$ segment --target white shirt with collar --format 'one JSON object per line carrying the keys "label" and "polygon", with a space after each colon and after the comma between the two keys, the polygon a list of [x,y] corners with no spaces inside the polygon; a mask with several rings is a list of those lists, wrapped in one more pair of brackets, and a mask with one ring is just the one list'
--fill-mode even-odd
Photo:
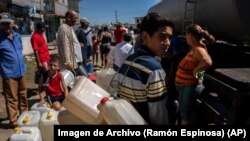
{"label": "white shirt with collar", "polygon": [[119,66],[117,67],[121,67],[121,66],[128,56],[134,53],[134,51],[133,46],[129,43],[124,41],[116,45],[112,51],[110,53],[108,57],[109,57],[109,59],[113,60],[115,65]]}

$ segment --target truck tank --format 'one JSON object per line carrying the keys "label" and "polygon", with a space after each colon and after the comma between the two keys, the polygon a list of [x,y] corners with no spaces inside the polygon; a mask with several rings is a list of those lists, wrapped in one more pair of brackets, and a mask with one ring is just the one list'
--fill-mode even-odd
{"label": "truck tank", "polygon": [[[185,21],[191,20],[195,23],[207,28],[214,36],[215,34],[216,39],[219,39],[227,41],[250,41],[250,13],[250,8],[248,8],[250,5],[250,0],[163,0],[150,8],[148,12],[156,12],[165,17],[173,21],[176,25],[176,31],[183,32],[185,25],[189,25]],[[194,5],[191,1],[195,1]]]}
{"label": "truck tank", "polygon": [[[197,98],[198,116],[197,120],[199,123],[232,124],[250,124],[250,112],[245,109],[250,106],[250,79],[249,75],[250,71],[250,61],[246,61],[250,59],[250,13],[250,0],[163,0],[150,8],[148,12],[156,12],[174,22],[176,26],[176,31],[183,34],[186,26],[192,23],[196,23],[206,28],[214,35],[217,40],[221,40],[224,42],[218,42],[208,47],[208,51],[213,61],[213,64],[209,71],[206,71],[204,82],[205,88],[201,97]],[[234,44],[236,43],[245,43],[243,44]],[[185,43],[185,40],[181,41]]]}

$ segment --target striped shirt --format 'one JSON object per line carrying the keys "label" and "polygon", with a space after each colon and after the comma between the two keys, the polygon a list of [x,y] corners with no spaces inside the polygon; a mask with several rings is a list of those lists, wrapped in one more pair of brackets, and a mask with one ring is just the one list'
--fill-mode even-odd
{"label": "striped shirt", "polygon": [[[160,64],[154,57],[153,52],[146,47],[142,46],[133,54],[128,57],[123,64],[117,75],[115,79],[119,81],[119,86],[118,93],[120,97],[128,100],[132,103],[137,110],[147,122],[153,122],[149,120],[150,115],[148,102],[158,102],[164,99],[166,94],[165,75],[166,75]],[[161,112],[165,112],[164,108]]]}
{"label": "striped shirt", "polygon": [[197,67],[198,63],[198,61],[193,58],[193,55],[189,54],[187,54],[182,60],[179,64],[178,69],[176,73],[176,78],[175,80],[177,84],[189,85],[196,84],[198,83],[198,79],[195,78],[193,74],[193,70]]}

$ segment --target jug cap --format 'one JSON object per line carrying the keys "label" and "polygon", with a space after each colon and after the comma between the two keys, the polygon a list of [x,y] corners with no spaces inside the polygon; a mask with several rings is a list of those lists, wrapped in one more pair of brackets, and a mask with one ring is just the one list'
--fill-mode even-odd
{"label": "jug cap", "polygon": [[101,105],[102,104],[106,103],[109,99],[108,97],[103,97],[100,101]]}
{"label": "jug cap", "polygon": [[18,133],[21,129],[21,127],[15,127],[14,130],[15,133]]}

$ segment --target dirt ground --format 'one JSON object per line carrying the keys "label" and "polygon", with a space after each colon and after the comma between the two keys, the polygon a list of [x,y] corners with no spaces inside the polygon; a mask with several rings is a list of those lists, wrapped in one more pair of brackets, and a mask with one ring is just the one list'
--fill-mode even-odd
{"label": "dirt ground", "polygon": [[[29,108],[35,103],[39,101],[39,96],[37,92],[37,86],[34,82],[34,72],[36,67],[35,64],[36,64],[35,62],[34,55],[30,55],[25,57],[27,70],[27,85],[28,91],[27,91],[29,106]],[[0,76],[0,141],[7,141],[12,133],[14,132],[13,129],[8,126],[9,119],[8,121],[7,116],[5,105],[5,102],[4,97],[2,94],[2,79]],[[57,50],[55,45],[50,45],[49,48],[50,54],[57,54]],[[101,60],[99,55],[99,57],[98,66],[101,66]],[[109,62],[107,67],[111,67],[112,66],[112,62]],[[101,67],[95,67],[94,70],[99,70],[100,68]]]}
{"label": "dirt ground", "polygon": [[[5,101],[1,91],[0,98],[0,141],[4,141],[8,140],[9,136],[13,133],[13,129],[8,126],[9,119],[8,121],[7,117],[7,113],[5,107]],[[39,97],[37,93],[37,85],[36,85],[32,82],[27,82],[28,90],[28,94],[27,92],[28,97],[29,107],[30,107],[35,103],[39,101]]]}
{"label": "dirt ground", "polygon": [[[37,86],[34,82],[34,72],[36,68],[35,62],[34,55],[29,55],[31,56],[25,56],[26,65],[27,69],[27,75],[26,73],[27,79],[27,94],[28,98],[29,108],[35,103],[39,101],[39,96],[37,92]],[[13,133],[13,129],[8,126],[9,120],[7,119],[7,115],[5,103],[4,97],[2,94],[2,79],[0,76],[0,141],[7,141],[12,133]],[[56,49],[54,46],[50,47],[49,45],[50,50],[50,54],[55,54],[57,50]]]}

